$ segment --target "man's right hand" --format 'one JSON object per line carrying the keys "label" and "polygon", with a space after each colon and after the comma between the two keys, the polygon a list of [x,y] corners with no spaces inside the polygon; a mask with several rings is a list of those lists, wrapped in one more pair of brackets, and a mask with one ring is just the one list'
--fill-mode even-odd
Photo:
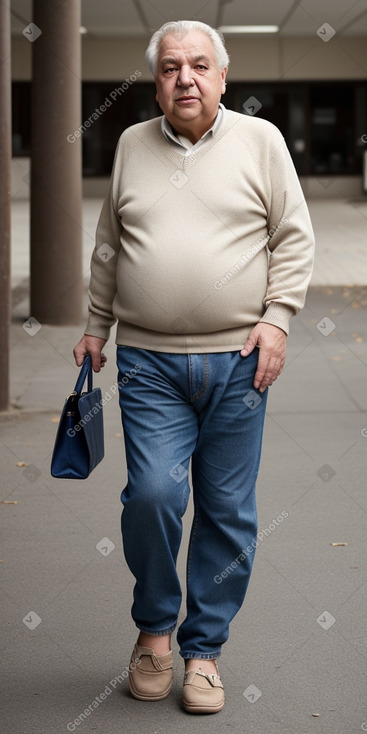
{"label": "man's right hand", "polygon": [[74,348],[73,353],[77,367],[80,367],[84,360],[85,355],[88,354],[92,357],[92,363],[93,371],[98,373],[107,361],[107,357],[101,352],[107,340],[98,337],[90,336],[85,334]]}

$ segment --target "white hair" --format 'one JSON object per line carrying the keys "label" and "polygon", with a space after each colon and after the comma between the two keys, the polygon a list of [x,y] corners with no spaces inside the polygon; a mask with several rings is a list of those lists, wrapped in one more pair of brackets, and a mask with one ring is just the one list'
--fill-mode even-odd
{"label": "white hair", "polygon": [[145,60],[154,78],[156,78],[158,69],[158,55],[161,42],[166,35],[171,34],[177,34],[182,37],[191,30],[197,30],[206,34],[211,40],[213,44],[216,56],[217,63],[220,70],[229,66],[229,57],[224,44],[224,38],[221,32],[200,21],[182,20],[178,21],[167,22],[159,29],[152,36],[145,54]]}

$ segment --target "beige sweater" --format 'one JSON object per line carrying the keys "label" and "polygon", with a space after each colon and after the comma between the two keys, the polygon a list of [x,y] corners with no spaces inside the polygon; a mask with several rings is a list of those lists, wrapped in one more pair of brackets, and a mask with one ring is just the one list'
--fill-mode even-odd
{"label": "beige sweater", "polygon": [[137,124],[124,131],[118,143],[109,191],[101,212],[91,264],[89,319],[85,333],[107,339],[112,325],[117,320],[116,344],[165,352],[221,352],[241,349],[251,328],[260,320],[278,326],[288,333],[289,320],[303,305],[312,270],[314,241],[310,218],[296,172],[282,136],[277,128],[266,121],[227,110],[223,123],[208,142],[186,157],[165,139],[161,129],[161,117]]}

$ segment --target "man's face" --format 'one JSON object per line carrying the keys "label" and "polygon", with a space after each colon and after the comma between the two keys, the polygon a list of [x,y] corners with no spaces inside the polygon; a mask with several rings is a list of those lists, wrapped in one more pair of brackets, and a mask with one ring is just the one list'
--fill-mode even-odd
{"label": "man's face", "polygon": [[166,35],[161,42],[158,58],[158,68],[156,80],[157,93],[156,98],[163,112],[176,131],[189,137],[193,142],[197,140],[212,126],[218,111],[218,106],[221,96],[225,91],[225,81],[227,69],[219,70],[217,64],[214,48],[210,38],[204,33],[195,29],[184,34]]}

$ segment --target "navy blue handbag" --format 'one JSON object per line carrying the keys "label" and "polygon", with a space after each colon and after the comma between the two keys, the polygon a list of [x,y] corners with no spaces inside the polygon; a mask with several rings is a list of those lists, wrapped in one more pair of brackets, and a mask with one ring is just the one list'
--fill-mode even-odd
{"label": "navy blue handbag", "polygon": [[[92,363],[90,355],[86,355],[74,390],[66,399],[59,424],[51,462],[51,475],[56,478],[73,479],[86,479],[92,471],[104,457],[103,406],[102,393],[99,387],[93,389],[93,380]],[[87,378],[87,392],[81,392]]]}

